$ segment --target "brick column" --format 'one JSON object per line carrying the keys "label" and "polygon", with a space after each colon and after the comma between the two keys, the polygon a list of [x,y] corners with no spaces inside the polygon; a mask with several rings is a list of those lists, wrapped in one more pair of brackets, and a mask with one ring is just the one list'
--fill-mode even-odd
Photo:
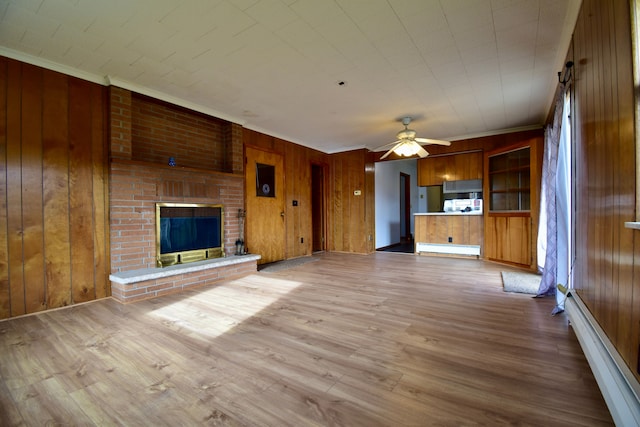
{"label": "brick column", "polygon": [[132,121],[131,108],[131,91],[114,86],[110,86],[109,91],[110,138],[110,154],[111,158],[124,159],[130,160],[132,156],[132,129],[131,125]]}

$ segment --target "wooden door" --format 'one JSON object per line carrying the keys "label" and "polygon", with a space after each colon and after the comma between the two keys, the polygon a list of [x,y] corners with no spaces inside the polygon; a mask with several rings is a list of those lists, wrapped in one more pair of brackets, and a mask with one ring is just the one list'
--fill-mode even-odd
{"label": "wooden door", "polygon": [[538,148],[542,143],[542,138],[535,138],[485,153],[484,161],[485,229],[485,259],[513,264],[534,270],[536,266],[537,221],[539,208],[540,166]]}
{"label": "wooden door", "polygon": [[246,204],[245,245],[251,253],[258,254],[263,258],[257,263],[262,264],[283,260],[285,256],[285,212],[284,189],[283,160],[281,155],[248,147],[246,151],[246,170],[245,174],[246,184]]}

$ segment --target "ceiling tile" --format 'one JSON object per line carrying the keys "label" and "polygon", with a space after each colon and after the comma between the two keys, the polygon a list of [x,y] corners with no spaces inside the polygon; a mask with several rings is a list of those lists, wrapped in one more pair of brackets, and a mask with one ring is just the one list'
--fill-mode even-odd
{"label": "ceiling tile", "polygon": [[578,8],[568,6],[578,0],[335,0],[327,2],[315,0],[123,0],[0,0],[0,49],[11,57],[27,56],[35,63],[56,63],[98,76],[106,75],[129,82],[130,86],[207,112],[220,111],[221,116],[307,146],[320,147],[332,153],[355,145],[375,147],[397,133],[399,117],[408,114],[417,119],[411,125],[431,136],[447,139],[471,132],[496,132],[521,125],[540,125],[546,115],[557,81],[556,58],[563,58],[569,45],[559,46],[559,38],[568,36],[564,22],[574,22]]}

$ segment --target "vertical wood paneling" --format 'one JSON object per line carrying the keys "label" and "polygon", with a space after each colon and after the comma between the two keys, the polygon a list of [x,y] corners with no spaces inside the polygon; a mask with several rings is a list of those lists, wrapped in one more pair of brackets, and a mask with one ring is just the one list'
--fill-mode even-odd
{"label": "vertical wood paneling", "polygon": [[[482,245],[483,225],[483,217],[480,215],[444,215],[417,215],[415,218],[415,241],[422,243],[449,244],[450,243],[462,245]],[[452,242],[448,241],[451,236]]]}
{"label": "vertical wood paneling", "polygon": [[[616,150],[607,149],[607,146],[618,139],[617,126],[603,126],[600,131],[603,144],[599,144],[600,162],[599,166],[602,173],[602,179],[599,183],[603,197],[608,193],[613,203],[609,207],[602,205],[601,209],[603,221],[603,282],[608,284],[606,291],[607,295],[604,303],[606,322],[615,326],[616,307],[615,307],[619,289],[614,283],[618,283],[616,277],[618,270],[616,266],[617,260],[615,248],[619,239],[619,229],[613,225],[619,214],[616,202],[617,197],[614,192],[616,187],[613,182],[615,165],[612,161]],[[617,120],[618,115],[618,102],[615,89],[617,82],[615,74],[615,67],[609,67],[615,57],[615,44],[613,39],[605,35],[611,33],[612,8],[608,8],[599,19],[600,24],[596,34],[601,41],[598,53],[598,68],[599,80],[612,83],[601,87],[600,100],[600,112],[598,119],[598,123],[606,123],[612,120]],[[613,334],[618,334],[612,330]]]}
{"label": "vertical wood paneling", "polygon": [[638,233],[624,227],[624,222],[634,220],[636,195],[635,176],[634,100],[629,3],[623,0],[605,1],[585,0],[575,28],[573,43],[573,60],[576,65],[572,116],[574,120],[574,133],[576,164],[576,249],[575,284],[577,291],[633,372],[640,378],[638,367],[640,303],[640,283],[634,283],[633,267],[638,261]]}
{"label": "vertical wood paneling", "polygon": [[24,64],[22,68],[24,82],[29,84],[22,85],[22,110],[21,114],[22,138],[21,144],[22,148],[22,204],[24,275],[25,299],[25,309],[28,314],[46,309],[44,273],[43,239],[42,178],[42,144],[41,140],[42,126],[42,69]]}
{"label": "vertical wood paneling", "polygon": [[[572,137],[574,144],[575,171],[574,175],[575,201],[576,206],[574,210],[576,213],[588,211],[588,196],[584,196],[588,189],[587,185],[588,168],[586,143],[575,143],[575,141],[588,141],[588,136],[585,118],[588,112],[588,81],[585,77],[585,64],[575,62],[587,56],[585,49],[586,43],[577,43],[578,40],[585,40],[585,22],[584,18],[578,18],[575,29],[574,36],[573,52],[575,64],[572,97]],[[586,300],[592,300],[593,296],[587,272],[588,262],[576,262],[573,267],[574,277],[574,283],[579,284],[581,297]],[[581,248],[586,247],[586,240],[591,219],[587,216],[580,220],[576,216],[575,225],[575,232],[576,252],[580,253]],[[583,252],[582,256],[589,256]],[[583,194],[582,198],[577,196]]]}
{"label": "vertical wood paneling", "polygon": [[44,77],[45,84],[43,94],[43,174],[44,226],[45,234],[44,238],[47,292],[47,300],[50,308],[62,307],[72,303],[71,294],[71,260],[70,256],[71,246],[70,241],[68,167],[69,162],[68,121],[68,88],[67,79],[64,75],[55,73],[46,73]]}
{"label": "vertical wood paneling", "polygon": [[363,164],[365,176],[364,189],[363,193],[365,197],[364,210],[365,208],[364,234],[365,244],[364,248],[365,253],[371,253],[375,251],[375,167],[373,162]]}
{"label": "vertical wood paneling", "polygon": [[8,263],[7,218],[7,160],[6,156],[7,140],[7,115],[8,111],[7,94],[8,81],[7,68],[7,61],[5,57],[0,57],[0,318],[6,318],[10,316],[10,293]]}
{"label": "vertical wood paneling", "polygon": [[9,61],[8,68],[7,125],[7,220],[8,256],[11,309],[11,316],[26,314],[25,301],[24,274],[23,264],[22,217],[22,190],[21,129],[21,96],[22,76],[20,63]]}
{"label": "vertical wood paneling", "polygon": [[[335,251],[361,253],[367,253],[374,250],[369,235],[373,238],[374,216],[374,209],[373,204],[369,204],[368,199],[374,198],[374,179],[367,179],[366,162],[366,152],[362,150],[333,154],[331,158],[332,171],[333,175],[329,198],[332,203],[332,226],[330,230],[331,240],[329,248]],[[353,193],[357,190],[361,191],[360,196]]]}
{"label": "vertical wood paneling", "polygon": [[617,345],[621,353],[625,355],[630,367],[636,367],[635,373],[640,379],[640,366],[637,359],[640,354],[640,322],[632,320],[640,318],[640,282],[637,275],[634,282],[633,265],[628,261],[632,253],[637,258],[639,245],[634,247],[634,237],[638,236],[624,227],[624,220],[630,213],[635,211],[636,201],[631,195],[637,194],[636,181],[629,178],[630,171],[635,171],[636,165],[635,152],[640,141],[636,141],[634,146],[633,127],[635,106],[633,96],[629,96],[628,84],[633,81],[633,66],[626,66],[623,52],[631,52],[632,48],[628,27],[630,21],[628,4],[624,2],[615,2],[611,26],[616,38],[611,61],[617,64],[620,55],[621,66],[616,67],[617,82],[615,86],[617,109],[619,120],[615,120],[616,137],[630,142],[621,145],[621,150],[612,152],[612,161],[614,177],[618,221],[613,223],[619,237],[614,248],[616,255],[614,263],[618,266],[614,280],[620,284],[616,304],[618,314],[614,319],[617,324]]}
{"label": "vertical wood paneling", "polygon": [[[312,163],[321,164],[327,164],[330,156],[315,150],[251,130],[243,129],[243,139],[245,146],[257,148],[281,154],[284,160],[286,194],[285,198],[286,240],[286,258],[293,258],[311,254],[313,241],[311,177]],[[331,220],[334,210],[325,208],[325,212],[329,229],[331,229]],[[335,233],[328,233],[327,240],[332,241]],[[298,206],[293,206],[292,200],[298,201]],[[325,193],[333,195],[329,189]],[[329,178],[325,177],[327,181],[332,183]],[[328,196],[330,201],[332,196]],[[335,188],[332,184],[331,188]]]}
{"label": "vertical wood paneling", "polygon": [[[94,230],[93,213],[92,162],[91,157],[92,147],[91,137],[92,133],[91,110],[89,101],[91,97],[90,84],[77,80],[72,80],[69,85],[69,144],[70,151],[69,174],[70,198],[69,197],[71,234],[72,297],[74,302],[81,302],[95,299],[94,266]],[[80,277],[84,280],[75,280]]]}
{"label": "vertical wood paneling", "polygon": [[335,161],[338,154],[331,159],[332,176],[329,193],[329,199],[331,214],[331,224],[329,232],[329,249],[335,251],[345,251],[344,246],[344,211],[343,206],[345,197],[343,196],[344,190],[343,182],[346,178],[342,162]]}
{"label": "vertical wood paneling", "polygon": [[107,233],[108,221],[106,114],[103,87],[68,76],[5,58],[0,59],[0,88],[2,135],[2,172],[0,176],[2,191],[0,217],[0,319],[90,300],[109,295],[108,273],[109,265]]}
{"label": "vertical wood paneling", "polygon": [[90,108],[91,114],[91,153],[93,209],[94,227],[94,239],[95,249],[93,253],[95,293],[95,298],[103,298],[110,295],[110,289],[108,276],[109,266],[109,219],[108,209],[109,205],[108,188],[108,154],[107,145],[103,142],[107,140],[105,125],[107,119],[105,105],[106,101],[104,92],[101,87],[91,85],[91,104]]}

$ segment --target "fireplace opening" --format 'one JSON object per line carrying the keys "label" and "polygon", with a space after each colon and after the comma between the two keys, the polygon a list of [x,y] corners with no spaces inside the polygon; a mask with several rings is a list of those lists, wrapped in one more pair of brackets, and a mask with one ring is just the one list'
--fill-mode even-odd
{"label": "fireplace opening", "polygon": [[161,267],[213,258],[224,257],[224,245],[223,241],[224,231],[224,214],[222,205],[204,204],[156,203],[156,266]]}

